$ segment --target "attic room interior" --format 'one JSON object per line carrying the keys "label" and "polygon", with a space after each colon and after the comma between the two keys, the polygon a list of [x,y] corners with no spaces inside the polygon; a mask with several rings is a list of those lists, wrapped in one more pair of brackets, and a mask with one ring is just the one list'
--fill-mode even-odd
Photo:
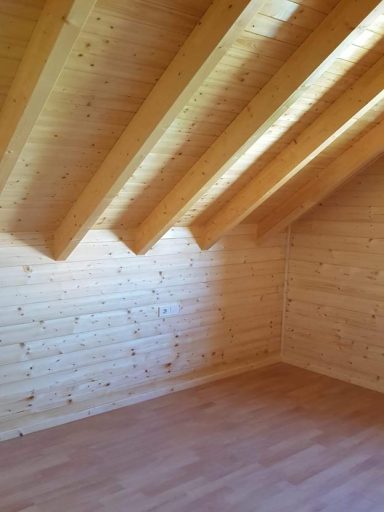
{"label": "attic room interior", "polygon": [[383,512],[384,431],[384,0],[0,0],[0,512],[365,512]]}

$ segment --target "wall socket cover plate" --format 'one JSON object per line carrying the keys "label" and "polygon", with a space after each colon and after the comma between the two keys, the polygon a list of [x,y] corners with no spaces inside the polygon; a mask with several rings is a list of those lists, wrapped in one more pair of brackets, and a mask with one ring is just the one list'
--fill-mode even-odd
{"label": "wall socket cover plate", "polygon": [[164,317],[171,316],[179,314],[181,309],[180,304],[174,303],[170,304],[163,305],[158,307],[158,316],[160,317]]}

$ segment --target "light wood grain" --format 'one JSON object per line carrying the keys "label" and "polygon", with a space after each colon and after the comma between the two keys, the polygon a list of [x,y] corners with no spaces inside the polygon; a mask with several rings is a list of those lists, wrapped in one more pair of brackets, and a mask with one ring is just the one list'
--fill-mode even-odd
{"label": "light wood grain", "polygon": [[2,108],[0,118],[0,193],[1,193],[20,155],[36,121],[63,68],[74,43],[95,4],[96,0],[48,0],[45,5],[37,23],[5,102]]}
{"label": "light wood grain", "polygon": [[9,91],[31,36],[44,6],[44,0],[20,0],[17,2],[1,2],[0,7],[1,32],[0,41],[0,108],[2,107]]}
{"label": "light wood grain", "polygon": [[54,243],[54,251],[57,259],[65,259],[73,250],[107,207],[150,152],[193,94],[216,66],[228,48],[232,45],[238,34],[251,20],[262,0],[239,0],[234,3],[229,0],[216,0],[210,7],[190,35],[119,139],[107,156],[98,170],[63,220],[55,234]]}
{"label": "light wood grain", "polygon": [[[370,4],[347,0],[343,0],[339,4],[274,75],[270,81],[266,84],[228,127],[191,168],[188,172],[165,197],[139,226],[134,247],[135,252],[143,254],[160,239],[167,230],[202,197],[205,193],[246,151],[250,149],[293,104],[350,45],[367,26],[384,11],[384,3],[375,1]],[[225,229],[230,230],[236,223],[222,213],[215,217],[208,225],[202,243],[204,248],[211,246]],[[242,194],[233,208],[231,202],[228,208],[244,210]],[[247,215],[239,216],[238,223]],[[214,225],[217,230],[217,236],[213,233]],[[356,91],[356,101],[361,91]],[[351,107],[351,117],[356,113]],[[250,195],[255,192],[251,188]]]}
{"label": "light wood grain", "polygon": [[346,510],[353,512],[382,512],[382,497],[384,397],[379,394],[286,365],[278,365],[194,389],[178,393],[71,424],[0,444],[0,457],[6,468],[0,475],[1,512],[68,512],[148,512],[154,510],[161,512],[194,512],[198,510],[255,512],[338,512]]}
{"label": "light wood grain", "polygon": [[[7,232],[54,232],[124,131],[210,4],[210,0],[137,0],[133,3],[116,0],[99,0],[80,33],[54,87],[37,119],[0,197],[0,231]],[[140,225],[252,99],[272,78],[325,19],[338,2],[273,0],[265,2],[183,108],[152,150],[96,222],[95,228],[133,229]],[[349,87],[383,55],[382,39],[384,32],[382,17],[378,16],[345,51],[294,103],[271,127],[178,221],[178,225],[203,224],[298,135],[345,90]],[[43,3],[39,0],[0,1],[0,101],[8,91]],[[365,118],[358,121],[349,135],[351,143],[357,132],[365,129]],[[275,207],[268,204],[263,214]],[[325,162],[329,153],[324,152]]]}
{"label": "light wood grain", "polygon": [[305,185],[297,189],[287,201],[283,203],[267,216],[258,223],[258,234],[259,238],[270,235],[284,229],[289,225],[314,207],[327,197],[355,174],[380,156],[384,151],[383,145],[384,133],[384,120],[381,123],[370,131],[350,148],[327,167],[321,170],[316,176],[312,176]]}
{"label": "light wood grain", "polygon": [[[346,91],[310,125],[305,129],[274,159],[221,209],[205,226],[201,240],[201,247],[209,249],[225,233],[237,225],[274,196],[278,192],[285,187],[300,173],[304,171],[305,167],[353,125],[360,118],[384,99],[384,57],[383,57]],[[379,146],[379,140],[383,135],[383,124],[372,136],[374,142]],[[352,173],[354,167],[354,157],[352,154],[349,165]],[[373,158],[378,154],[379,149],[372,150]],[[335,189],[338,183],[337,173],[335,173]],[[359,162],[357,169],[362,168]],[[365,139],[360,145],[366,144]],[[369,163],[368,157],[365,163]]]}
{"label": "light wood grain", "polygon": [[384,221],[382,208],[384,195],[383,169],[384,163],[382,157],[325,201],[292,227],[292,241],[285,324],[286,328],[283,355],[291,362],[328,374],[383,391],[383,367],[384,289],[383,285]]}
{"label": "light wood grain", "polygon": [[[224,375],[242,371],[250,365],[265,364],[279,356],[284,269],[284,235],[262,244],[257,243],[254,226],[243,226],[210,252],[202,253],[188,229],[174,229],[165,240],[145,257],[135,257],[118,235],[105,231],[91,231],[73,254],[70,262],[53,262],[49,251],[50,239],[34,234],[0,235],[0,436],[8,437],[93,414]],[[159,319],[158,306],[177,302],[182,307],[179,315]]]}

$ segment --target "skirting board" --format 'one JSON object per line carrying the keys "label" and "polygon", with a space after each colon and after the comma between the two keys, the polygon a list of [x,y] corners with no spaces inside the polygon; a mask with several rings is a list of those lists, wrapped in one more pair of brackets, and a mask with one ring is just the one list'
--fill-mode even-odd
{"label": "skirting board", "polygon": [[[78,410],[74,412],[73,410],[58,416],[43,419],[39,419],[31,415],[22,427],[16,427],[4,431],[0,431],[0,441],[4,441],[38,431],[50,428],[120,408],[175,392],[195,387],[207,383],[244,373],[281,362],[280,354],[276,354],[265,358],[261,360],[244,365],[221,369],[216,369],[212,368],[212,372],[205,371],[204,375],[188,379],[188,375],[182,375],[158,384],[154,383],[150,385],[142,386],[132,391],[130,395],[124,398],[116,400],[112,400],[90,407]],[[50,412],[54,413],[54,409]],[[124,392],[127,394],[128,390]]]}
{"label": "skirting board", "polygon": [[352,384],[375,391],[382,393],[384,393],[384,381],[371,381],[367,379],[355,377],[345,372],[339,371],[324,365],[324,366],[317,363],[313,363],[306,360],[285,354],[281,354],[281,362],[288,364],[314,372]]}

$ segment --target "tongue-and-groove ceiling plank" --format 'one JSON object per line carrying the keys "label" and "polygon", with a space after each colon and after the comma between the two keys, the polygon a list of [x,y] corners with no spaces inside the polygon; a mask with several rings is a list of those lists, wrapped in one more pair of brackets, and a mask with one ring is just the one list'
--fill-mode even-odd
{"label": "tongue-and-groove ceiling plank", "polygon": [[7,181],[43,108],[47,98],[51,92],[60,74],[74,43],[94,5],[97,0],[47,0],[43,10],[35,27],[1,111],[0,120],[0,194],[4,188]]}
{"label": "tongue-and-groove ceiling plank", "polygon": [[3,231],[37,231],[50,232],[56,228],[76,198],[89,181],[151,90],[171,61],[209,5],[209,0],[132,0],[128,2],[117,0],[98,0],[77,40],[57,82],[40,115],[0,198],[0,226]]}
{"label": "tongue-and-groove ceiling plank", "polygon": [[324,112],[308,127],[282,152],[268,165],[220,211],[210,220],[204,228],[201,243],[203,248],[208,249],[225,233],[234,227],[247,217],[305,168],[307,164],[329,146],[360,117],[370,110],[384,98],[384,57],[383,57],[346,91]]}
{"label": "tongue-and-groove ceiling plank", "polygon": [[3,0],[0,3],[0,59],[0,110],[5,100],[9,90],[14,79],[18,68],[44,5],[44,0],[18,0],[17,2],[13,0]]}
{"label": "tongue-and-groove ceiling plank", "polygon": [[168,128],[190,97],[215,67],[240,32],[252,18],[262,0],[239,0],[235,2],[228,0],[215,0],[179,51],[107,156],[98,170],[63,220],[55,234],[54,251],[56,258],[64,259],[69,255],[142,162]]}
{"label": "tongue-and-groove ceiling plank", "polygon": [[134,249],[136,253],[143,254],[170,229],[185,212],[190,209],[217,180],[255,143],[316,80],[343,52],[383,10],[384,4],[375,0],[372,4],[343,0],[274,75],[231,124],[200,158],[187,173],[139,226]]}
{"label": "tongue-and-groove ceiling plank", "polygon": [[[0,230],[5,231],[31,231],[54,232],[118,140],[193,29],[209,7],[210,0],[98,0],[75,43],[18,159],[0,199]],[[327,0],[266,0],[236,37],[157,142],[101,215],[95,215],[88,227],[136,230],[189,172],[248,104],[271,80],[335,7],[340,10],[347,1]],[[249,149],[238,158],[181,216],[177,213],[169,225],[189,225],[196,233],[244,187],[248,184],[328,109],[348,89],[384,55],[384,16],[377,10],[362,28],[359,37],[345,47],[343,51],[292,104]],[[247,220],[259,223],[260,232],[279,208],[281,201],[294,201],[294,194],[308,183],[372,128],[384,111],[383,101],[374,107],[324,150],[293,179],[261,205]],[[0,15],[11,21],[0,30],[0,57],[6,64],[0,68],[0,91],[7,92],[11,75],[15,73],[43,5],[40,0],[0,1]],[[366,10],[369,3],[349,0],[351,6]],[[375,2],[379,10],[384,2]],[[154,239],[162,235],[159,229]]]}
{"label": "tongue-and-groove ceiling plank", "polygon": [[273,233],[284,229],[291,223],[296,220],[320,202],[349,179],[366,166],[384,154],[384,120],[362,137],[346,151],[329,165],[319,171],[317,175],[312,177],[306,184],[296,190],[289,199],[289,201],[283,202],[258,224],[257,234],[260,238]]}

